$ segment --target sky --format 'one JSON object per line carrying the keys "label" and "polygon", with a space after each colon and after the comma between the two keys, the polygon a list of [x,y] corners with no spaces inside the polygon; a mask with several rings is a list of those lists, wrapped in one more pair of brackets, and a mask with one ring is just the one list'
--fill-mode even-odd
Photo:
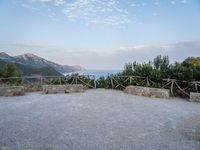
{"label": "sky", "polygon": [[159,55],[169,55],[171,62],[184,60],[188,56],[200,57],[200,0],[0,0],[0,52],[5,52],[11,55],[18,55],[26,53],[32,53],[60,64],[73,65],[80,65],[89,69],[122,69],[125,63],[136,61],[141,62],[148,61]]}

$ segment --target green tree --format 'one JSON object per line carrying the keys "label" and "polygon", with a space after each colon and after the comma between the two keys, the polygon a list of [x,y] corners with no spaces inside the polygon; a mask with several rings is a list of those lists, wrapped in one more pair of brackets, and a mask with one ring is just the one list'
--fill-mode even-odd
{"label": "green tree", "polygon": [[16,67],[14,63],[10,61],[8,61],[4,67],[3,70],[3,77],[7,78],[11,77],[15,77],[19,76],[18,71],[17,73]]}
{"label": "green tree", "polygon": [[186,66],[185,66],[181,63],[176,62],[175,64],[171,65],[170,66],[170,78],[180,80],[190,81],[194,80],[193,78],[193,74],[194,68]]}
{"label": "green tree", "polygon": [[167,56],[163,56],[163,57],[160,55],[158,56],[154,59],[153,64],[154,70],[156,77],[160,79],[168,77],[169,73],[169,64],[170,66],[169,57]]}
{"label": "green tree", "polygon": [[195,66],[200,66],[200,57],[188,57],[188,58],[184,60],[183,64],[184,66],[188,66],[191,65],[197,67]]}
{"label": "green tree", "polygon": [[18,72],[15,65],[12,61],[8,61],[3,68],[2,75],[2,77],[7,78],[11,78],[9,79],[5,79],[5,83],[6,82],[10,84],[14,84],[19,83],[22,81],[18,78],[12,78],[15,77],[19,77],[21,76]]}
{"label": "green tree", "polygon": [[108,77],[106,78],[102,76],[97,80],[97,87],[100,88],[107,88],[107,89],[111,88],[110,78]]}
{"label": "green tree", "polygon": [[4,77],[3,76],[3,71],[4,70],[0,69],[0,78]]}

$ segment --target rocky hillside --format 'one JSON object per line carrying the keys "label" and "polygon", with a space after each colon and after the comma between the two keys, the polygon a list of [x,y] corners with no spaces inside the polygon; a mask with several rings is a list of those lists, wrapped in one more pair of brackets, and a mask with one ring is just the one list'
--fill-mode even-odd
{"label": "rocky hillside", "polygon": [[[57,71],[52,67],[45,67],[39,68],[27,65],[23,65],[21,64],[15,63],[17,70],[22,76],[62,76],[62,74]],[[6,63],[6,60],[4,60],[0,59],[0,71],[1,71]]]}
{"label": "rocky hillside", "polygon": [[3,61],[8,60],[10,60],[14,62],[15,63],[19,64],[26,65],[39,68],[48,67],[52,67],[56,70],[61,73],[67,73],[77,71],[79,71],[83,69],[81,66],[78,66],[60,65],[56,63],[46,60],[43,58],[37,56],[33,54],[26,54],[12,57],[7,54],[3,52],[4,53],[0,53],[0,59],[5,60]]}

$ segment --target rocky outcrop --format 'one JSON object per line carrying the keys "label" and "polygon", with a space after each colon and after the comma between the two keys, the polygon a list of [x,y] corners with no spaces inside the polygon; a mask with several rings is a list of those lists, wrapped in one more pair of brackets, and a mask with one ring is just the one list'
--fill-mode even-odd
{"label": "rocky outcrop", "polygon": [[153,88],[146,87],[136,86],[129,86],[123,91],[126,93],[134,95],[143,96],[149,97],[164,98],[168,98],[170,97],[170,93],[169,90],[165,89]]}

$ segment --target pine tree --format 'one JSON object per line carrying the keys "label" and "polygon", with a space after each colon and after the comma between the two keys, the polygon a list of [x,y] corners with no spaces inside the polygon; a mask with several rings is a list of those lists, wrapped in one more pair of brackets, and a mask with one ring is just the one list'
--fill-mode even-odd
{"label": "pine tree", "polygon": [[8,61],[4,67],[3,70],[3,77],[7,78],[12,77],[17,77],[18,75],[15,64],[11,61]]}

